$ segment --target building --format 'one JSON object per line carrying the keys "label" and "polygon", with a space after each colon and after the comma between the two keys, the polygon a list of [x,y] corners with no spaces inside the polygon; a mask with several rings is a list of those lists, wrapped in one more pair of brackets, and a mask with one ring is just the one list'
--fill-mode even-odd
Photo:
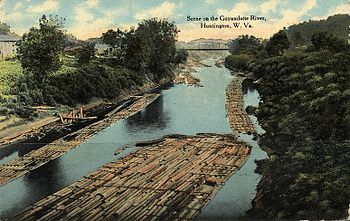
{"label": "building", "polygon": [[107,44],[96,43],[94,47],[95,51],[95,55],[98,56],[108,56],[112,55],[113,51],[113,50],[112,46],[111,46]]}
{"label": "building", "polygon": [[11,57],[16,55],[17,50],[17,46],[16,44],[20,39],[20,37],[16,36],[4,35],[0,35],[0,58],[1,60],[7,57]]}

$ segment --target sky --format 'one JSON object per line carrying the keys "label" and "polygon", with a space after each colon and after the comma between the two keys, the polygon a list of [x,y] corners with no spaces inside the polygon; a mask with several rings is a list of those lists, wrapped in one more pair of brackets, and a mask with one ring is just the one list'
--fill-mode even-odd
{"label": "sky", "polygon": [[[0,0],[0,22],[4,22],[11,26],[11,31],[21,35],[28,32],[29,28],[38,25],[38,19],[44,14],[51,14],[66,18],[65,28],[68,32],[83,40],[93,37],[100,37],[102,33],[110,29],[118,29],[127,30],[132,26],[136,26],[141,20],[155,17],[168,19],[175,22],[179,30],[178,39],[182,41],[188,41],[200,38],[231,39],[242,34],[251,34],[263,38],[268,38],[284,27],[304,21],[324,19],[331,15],[350,13],[350,0],[226,0]],[[218,24],[227,24],[232,26],[233,21],[187,21],[188,16],[194,18],[223,17],[252,16],[265,17],[266,21],[240,21],[242,28],[201,28],[201,22],[209,25]],[[244,27],[242,22],[249,22],[251,28]]]}

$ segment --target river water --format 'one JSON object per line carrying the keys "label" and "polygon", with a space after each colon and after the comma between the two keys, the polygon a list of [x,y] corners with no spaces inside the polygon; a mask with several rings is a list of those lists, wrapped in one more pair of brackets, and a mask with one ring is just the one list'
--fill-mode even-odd
{"label": "river water", "polygon": [[[231,133],[225,109],[225,90],[233,77],[228,69],[215,67],[214,60],[210,58],[205,61],[213,67],[198,67],[194,75],[200,79],[203,87],[197,87],[182,85],[177,85],[163,89],[162,94],[156,101],[137,114],[127,119],[112,125],[71,151],[59,158],[15,180],[0,188],[0,220],[5,220],[31,204],[69,185],[103,165],[136,150],[135,144],[137,141],[155,139],[168,134],[183,134],[192,135],[203,132],[222,133]],[[260,177],[254,173],[255,167],[254,159],[266,158],[266,153],[262,151],[252,137],[247,135],[241,135],[241,139],[252,145],[253,149],[247,162],[235,175],[230,178],[223,188],[203,210],[197,220],[204,220],[218,218],[225,218],[236,219],[248,209],[255,193],[255,189]],[[257,106],[259,101],[259,93],[248,84],[244,89],[244,106],[250,105]],[[0,150],[0,162],[3,163],[19,155],[16,151],[3,158]],[[130,147],[117,156],[113,155],[117,148],[126,144]],[[257,123],[256,118],[252,117],[253,122]],[[257,131],[262,132],[260,127]]]}

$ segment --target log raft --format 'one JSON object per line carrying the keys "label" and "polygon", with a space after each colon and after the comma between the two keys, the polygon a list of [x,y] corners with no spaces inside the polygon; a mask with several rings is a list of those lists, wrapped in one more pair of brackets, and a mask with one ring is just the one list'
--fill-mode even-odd
{"label": "log raft", "polygon": [[237,141],[233,135],[199,134],[201,135],[176,137],[166,136],[153,142],[122,158],[117,161],[107,164],[69,186],[35,203],[15,216],[12,220],[87,220],[91,221],[100,220],[192,220],[211,199],[223,185],[244,163],[250,153],[250,147],[243,143]]}
{"label": "log raft", "polygon": [[0,186],[4,185],[13,180],[37,168],[38,168],[51,161],[58,158],[85,141],[100,131],[111,125],[111,124],[127,118],[137,113],[157,99],[161,94],[146,94],[138,99],[129,106],[113,114],[108,117],[63,137],[36,150],[30,152],[7,163],[0,166]]}
{"label": "log raft", "polygon": [[228,86],[226,90],[226,110],[230,125],[234,135],[238,136],[240,134],[238,133],[243,133],[250,134],[255,132],[255,128],[253,124],[250,120],[246,112],[243,107],[243,100],[242,83],[245,78],[244,77],[236,76]]}

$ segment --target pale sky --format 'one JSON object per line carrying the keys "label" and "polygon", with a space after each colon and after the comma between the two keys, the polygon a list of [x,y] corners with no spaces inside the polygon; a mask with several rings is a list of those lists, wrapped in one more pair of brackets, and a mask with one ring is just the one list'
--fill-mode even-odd
{"label": "pale sky", "polygon": [[[304,21],[320,19],[326,19],[329,15],[350,13],[350,0],[268,0],[264,1],[260,0],[227,0],[0,0],[0,21],[5,22],[10,25],[12,31],[21,34],[27,32],[29,28],[38,24],[38,19],[44,14],[51,14],[60,16],[66,18],[65,28],[70,33],[81,39],[86,39],[92,37],[100,37],[102,33],[111,28],[116,29],[116,28],[127,29],[131,26],[137,26],[137,23],[144,19],[155,17],[168,19],[175,22],[180,31],[179,36],[179,40],[184,41],[189,41],[194,39],[203,38],[231,39],[242,34],[251,34],[258,37],[267,38],[285,26]],[[222,29],[200,28],[203,21],[191,22],[187,22],[187,16],[196,17],[209,17],[213,16],[217,17],[221,15],[231,17],[256,15],[265,17],[267,21],[248,21],[254,28],[232,28]],[[232,25],[232,21],[213,21],[211,22],[204,22],[208,25],[213,24],[228,24]]]}

